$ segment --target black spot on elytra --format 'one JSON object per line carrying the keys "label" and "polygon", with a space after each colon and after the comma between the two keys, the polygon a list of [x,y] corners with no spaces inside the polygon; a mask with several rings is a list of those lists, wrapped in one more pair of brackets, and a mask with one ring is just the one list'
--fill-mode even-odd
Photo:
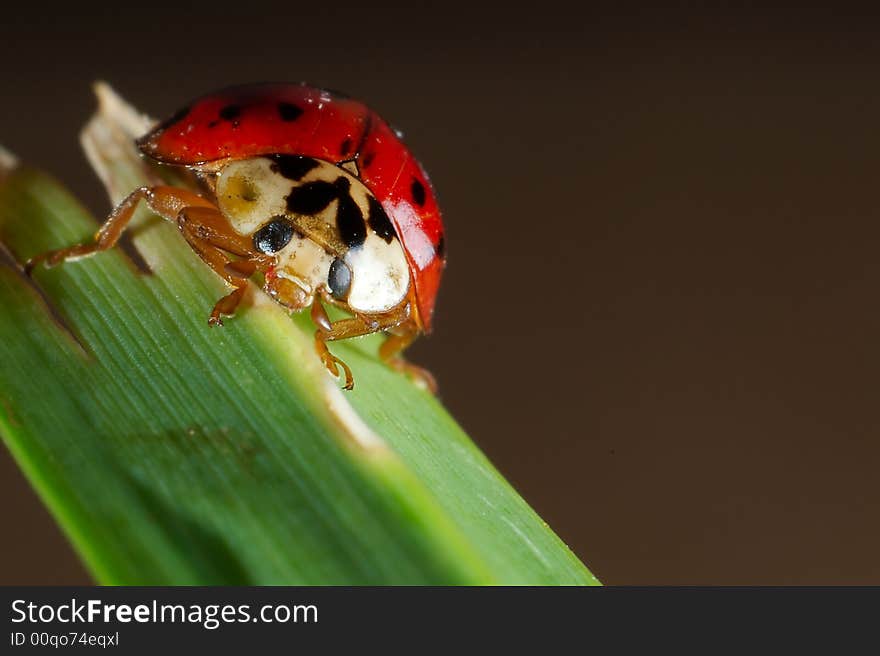
{"label": "black spot on elytra", "polygon": [[237,105],[227,105],[220,109],[219,113],[219,117],[223,120],[228,121],[233,121],[241,116],[241,107]]}
{"label": "black spot on elytra", "polygon": [[441,260],[445,260],[446,254],[445,235],[441,234],[435,247],[435,251],[437,255]]}
{"label": "black spot on elytra", "polygon": [[339,205],[337,213],[337,226],[341,239],[348,247],[352,248],[363,244],[366,238],[366,224],[361,211],[350,195],[345,194],[339,196]]}
{"label": "black spot on elytra", "polygon": [[366,168],[370,166],[374,160],[375,154],[371,152],[371,153],[366,154],[363,160],[363,168]]}
{"label": "black spot on elytra", "polygon": [[[373,112],[367,111],[364,116],[363,121],[363,130],[353,151],[359,155],[363,150],[366,143],[372,131],[373,119]],[[372,162],[372,155],[368,155],[368,159]]]}
{"label": "black spot on elytra", "polygon": [[303,113],[303,110],[298,106],[291,103],[282,102],[277,105],[278,112],[282,121],[289,122],[297,120]]}
{"label": "black spot on elytra", "polygon": [[424,206],[426,199],[426,191],[424,186],[421,181],[414,177],[411,184],[411,194],[414,202],[420,207]]}
{"label": "black spot on elytra", "polygon": [[386,213],[379,202],[371,196],[368,201],[369,207],[369,211],[368,222],[371,229],[381,238],[388,244],[395,238],[396,234],[395,230]]}
{"label": "black spot on elytra", "polygon": [[278,173],[289,180],[299,181],[310,171],[319,165],[317,161],[309,157],[298,155],[275,154],[269,157],[274,161],[270,167],[272,171]]}
{"label": "black spot on elytra", "polygon": [[352,142],[350,138],[345,138],[340,146],[340,155],[344,156],[348,155],[351,151],[352,146]]}
{"label": "black spot on elytra", "polygon": [[329,270],[328,279],[328,286],[334,298],[338,300],[346,300],[350,289],[351,281],[351,272],[348,266],[337,257],[332,263]]}
{"label": "black spot on elytra", "polygon": [[291,240],[294,233],[294,229],[291,223],[287,219],[279,217],[274,219],[256,232],[253,237],[253,243],[256,250],[268,254],[273,254],[286,246]]}
{"label": "black spot on elytra", "polygon": [[208,128],[213,128],[219,125],[219,120],[213,120],[208,123]]}
{"label": "black spot on elytra", "polygon": [[313,181],[293,189],[287,198],[287,207],[289,211],[296,214],[313,215],[322,211],[339,195],[336,185],[323,181]]}

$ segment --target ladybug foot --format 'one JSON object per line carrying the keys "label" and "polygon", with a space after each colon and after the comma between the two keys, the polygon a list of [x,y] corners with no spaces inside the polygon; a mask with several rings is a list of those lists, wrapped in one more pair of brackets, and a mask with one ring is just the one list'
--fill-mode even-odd
{"label": "ladybug foot", "polygon": [[222,318],[223,314],[229,314],[228,312],[224,312],[221,303],[227,298],[225,297],[215,305],[208,319],[208,324],[212,327],[216,326],[220,327],[224,326]]}
{"label": "ladybug foot", "polygon": [[335,377],[339,378],[339,367],[341,367],[344,373],[345,383],[342,388],[351,391],[354,387],[354,383],[353,374],[347,364],[335,356],[329,353],[328,350],[326,357],[322,357],[322,361],[330,373]]}
{"label": "ladybug foot", "polygon": [[222,316],[233,316],[246,291],[247,287],[243,285],[235,289],[229,294],[221,298],[215,305],[209,317],[208,322],[209,326],[223,326]]}
{"label": "ladybug foot", "polygon": [[24,266],[24,270],[27,275],[30,275],[36,266],[42,263],[47,268],[52,268],[62,263],[67,260],[72,260],[93,254],[97,250],[95,246],[91,244],[85,245],[77,245],[67,248],[49,251],[36,255],[25,262]]}
{"label": "ladybug foot", "polygon": [[350,391],[354,386],[354,380],[352,372],[346,363],[332,354],[327,347],[320,330],[316,335],[315,340],[316,350],[318,355],[325,367],[334,377],[338,378],[340,374],[339,369],[341,366],[345,379],[345,383],[343,388]]}

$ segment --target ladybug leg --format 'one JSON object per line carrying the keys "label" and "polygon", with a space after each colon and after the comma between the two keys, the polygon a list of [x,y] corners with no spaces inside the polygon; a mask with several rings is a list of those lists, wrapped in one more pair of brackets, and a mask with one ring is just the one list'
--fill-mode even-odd
{"label": "ladybug leg", "polygon": [[316,351],[323,364],[334,377],[339,377],[339,366],[343,369],[345,380],[344,389],[351,390],[354,386],[353,374],[347,364],[329,352],[326,342],[346,338],[338,336],[337,330],[343,322],[355,322],[361,330],[350,335],[345,335],[351,337],[370,333],[375,331],[358,319],[343,319],[332,324],[319,298],[315,298],[312,304],[310,315],[317,328],[315,335],[315,345]]}
{"label": "ladybug leg", "polygon": [[71,246],[38,254],[27,261],[24,269],[29,273],[37,265],[43,261],[47,267],[53,267],[65,261],[80,259],[111,248],[115,246],[131,219],[140,201],[145,201],[151,210],[170,221],[174,221],[182,208],[189,206],[212,206],[210,202],[195,194],[175,187],[158,186],[156,187],[142,187],[134,191],[115,207],[95,235],[93,242]]}
{"label": "ladybug leg", "polygon": [[351,390],[355,386],[349,366],[328,351],[327,342],[341,340],[370,334],[384,330],[395,330],[379,349],[380,358],[393,369],[407,374],[435,394],[437,387],[434,377],[427,370],[407,362],[398,354],[404,349],[420,334],[419,330],[407,322],[401,323],[400,316],[393,314],[371,321],[358,317],[344,319],[331,323],[319,299],[316,298],[312,305],[311,316],[317,328],[315,335],[316,352],[332,375],[339,376],[337,365],[343,368],[346,380],[345,389]]}
{"label": "ladybug leg", "polygon": [[[208,320],[209,325],[222,325],[222,315],[232,316],[244,296],[248,286],[248,278],[258,270],[264,270],[271,265],[273,259],[252,249],[251,241],[230,228],[228,222],[218,209],[212,207],[186,207],[180,211],[176,221],[183,236],[197,254],[220,276],[229,284],[234,287],[233,291],[220,299],[214,306]],[[231,261],[229,254],[245,258]]]}
{"label": "ladybug leg", "polygon": [[379,352],[380,358],[391,368],[407,375],[421,386],[429,390],[432,394],[436,394],[438,388],[436,380],[429,370],[413,364],[404,359],[400,354],[405,349],[418,337],[421,331],[406,323],[395,328],[380,347]]}

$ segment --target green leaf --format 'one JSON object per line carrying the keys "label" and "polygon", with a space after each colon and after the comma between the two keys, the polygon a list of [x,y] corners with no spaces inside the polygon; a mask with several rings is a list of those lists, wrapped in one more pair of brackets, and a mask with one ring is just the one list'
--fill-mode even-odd
{"label": "green leaf", "polygon": [[[144,212],[132,228],[133,246],[149,268],[145,274],[121,248],[49,270],[38,268],[31,282],[17,264],[38,252],[89,239],[97,224],[71,195],[43,173],[16,165],[12,157],[0,151],[0,431],[10,451],[100,584],[593,584],[597,581],[497,472],[434,397],[377,361],[375,337],[332,347],[355,371],[357,389],[344,393],[315,356],[308,317],[292,317],[255,287],[237,315],[220,328],[210,328],[205,320],[214,301],[225,292],[223,283],[191,252],[172,225]],[[104,87],[98,88],[103,107],[82,135],[86,151],[114,200],[158,175],[136,156],[130,139],[149,124]]]}

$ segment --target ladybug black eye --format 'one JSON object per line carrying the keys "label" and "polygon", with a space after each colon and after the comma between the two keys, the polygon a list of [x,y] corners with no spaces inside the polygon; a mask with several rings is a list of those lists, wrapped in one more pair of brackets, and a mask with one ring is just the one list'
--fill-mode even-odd
{"label": "ladybug black eye", "polygon": [[347,298],[351,284],[351,272],[347,265],[337,257],[331,264],[328,277],[328,285],[331,292],[332,296],[338,300],[344,300]]}
{"label": "ladybug black eye", "polygon": [[292,239],[294,232],[292,224],[287,220],[283,218],[278,218],[273,220],[258,230],[253,236],[253,243],[256,250],[268,254],[273,254],[286,246]]}

